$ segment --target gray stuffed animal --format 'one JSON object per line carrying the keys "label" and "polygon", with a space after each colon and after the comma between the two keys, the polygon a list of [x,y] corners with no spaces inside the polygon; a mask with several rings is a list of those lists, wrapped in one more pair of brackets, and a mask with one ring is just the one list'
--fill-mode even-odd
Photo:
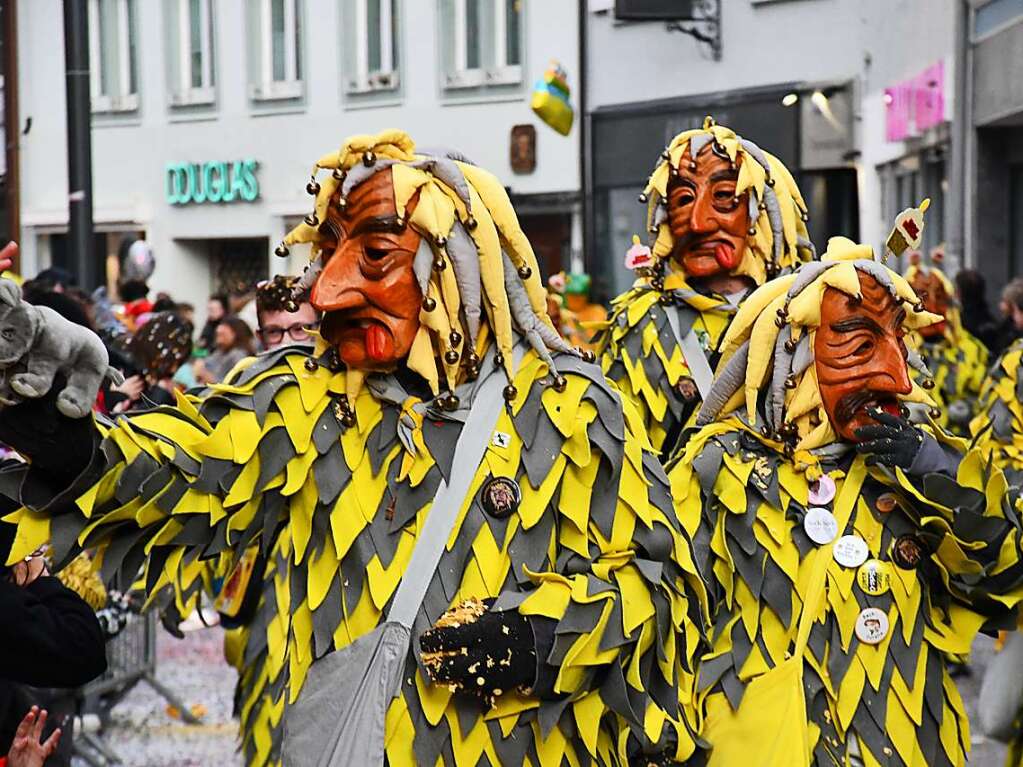
{"label": "gray stuffed animal", "polygon": [[[123,379],[118,372],[108,366],[108,354],[99,337],[88,329],[73,323],[48,307],[31,305],[22,300],[20,287],[12,281],[0,278],[0,369],[3,373],[4,387],[25,398],[36,398],[44,395],[50,390],[57,372],[65,375],[66,385],[57,396],[56,405],[59,411],[68,417],[80,418],[90,414],[103,378],[109,374],[114,380]],[[12,404],[11,392],[3,391],[0,396],[6,404]]]}

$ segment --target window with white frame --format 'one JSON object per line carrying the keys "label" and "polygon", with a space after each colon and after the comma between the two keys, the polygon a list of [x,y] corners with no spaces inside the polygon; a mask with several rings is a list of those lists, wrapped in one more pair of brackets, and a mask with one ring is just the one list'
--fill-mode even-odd
{"label": "window with white frame", "polygon": [[522,7],[525,0],[441,0],[444,4],[445,27],[451,35],[446,53],[445,87],[452,89],[518,84],[522,82]]}
{"label": "window with white frame", "polygon": [[91,103],[93,112],[121,112],[137,110],[139,106],[136,39],[135,0],[89,0],[88,7]]}
{"label": "window with white frame", "polygon": [[302,97],[301,14],[301,0],[249,0],[250,6],[255,12],[254,25],[257,33],[255,79],[251,86],[251,96],[258,100],[289,99]]}
{"label": "window with white frame", "polygon": [[213,0],[165,0],[167,12],[167,29],[171,44],[170,49],[177,54],[172,56],[171,87],[171,106],[187,106],[213,103],[215,98],[214,83],[214,65]]}
{"label": "window with white frame", "polygon": [[342,17],[346,54],[345,93],[356,94],[395,90],[399,84],[397,46],[397,0],[342,0]]}

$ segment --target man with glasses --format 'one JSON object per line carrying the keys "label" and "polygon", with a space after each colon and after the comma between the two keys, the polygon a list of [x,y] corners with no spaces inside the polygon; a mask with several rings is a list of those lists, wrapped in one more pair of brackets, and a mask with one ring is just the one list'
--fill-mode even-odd
{"label": "man with glasses", "polygon": [[301,345],[312,346],[314,341],[309,332],[319,329],[320,315],[306,299],[296,303],[292,296],[296,278],[278,274],[271,280],[262,282],[257,286],[256,301],[257,315],[259,326],[257,332],[264,351],[270,351],[285,345]]}

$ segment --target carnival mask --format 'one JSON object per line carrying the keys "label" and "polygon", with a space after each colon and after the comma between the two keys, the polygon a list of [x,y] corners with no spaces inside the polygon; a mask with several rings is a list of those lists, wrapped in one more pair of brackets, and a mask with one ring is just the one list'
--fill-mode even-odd
{"label": "carnival mask", "polygon": [[408,355],[420,325],[419,318],[422,296],[412,268],[421,237],[412,227],[399,225],[390,169],[376,173],[351,191],[343,212],[333,203],[322,231],[326,239],[321,244],[325,266],[312,289],[311,304],[324,313],[320,335],[336,348],[343,362],[351,368],[366,370],[391,370]]}
{"label": "carnival mask", "polygon": [[843,440],[854,442],[856,429],[875,422],[868,414],[877,407],[893,415],[899,415],[899,395],[908,395],[912,388],[907,363],[908,350],[904,342],[905,307],[872,277],[858,273],[862,296],[860,300],[834,288],[826,288],[821,305],[820,324],[816,331],[814,346],[815,364],[820,394],[831,425]]}
{"label": "carnival mask", "polygon": [[688,150],[682,157],[675,176],[669,184],[667,206],[668,220],[675,243],[672,256],[689,277],[698,279],[730,274],[741,262],[747,243],[749,215],[746,193],[736,198],[739,156],[736,165],[713,151],[713,145],[708,145],[698,154],[696,163],[692,163]]}
{"label": "carnival mask", "polygon": [[[933,271],[925,273],[921,270],[917,270],[911,281],[911,285],[914,291],[923,303],[926,310],[943,317],[947,318],[950,306],[950,297],[941,278]],[[947,322],[943,321],[921,328],[917,331],[926,339],[934,339],[942,337],[945,333]]]}

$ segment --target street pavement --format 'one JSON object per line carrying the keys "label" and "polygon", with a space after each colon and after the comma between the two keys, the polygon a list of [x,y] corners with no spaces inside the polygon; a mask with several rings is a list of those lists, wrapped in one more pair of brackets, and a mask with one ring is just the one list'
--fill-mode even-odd
{"label": "street pavement", "polygon": [[[113,722],[103,739],[120,757],[125,767],[241,767],[242,760],[236,749],[237,721],[231,718],[232,699],[236,673],[222,660],[222,629],[210,628],[192,632],[180,641],[161,630],[158,635],[157,678],[175,692],[187,706],[203,706],[205,712],[200,725],[189,725],[168,715],[166,702],[145,683],[139,684],[113,712]],[[975,644],[970,676],[957,679],[973,723],[977,696],[985,667],[993,652],[993,641],[981,636]],[[1002,767],[1006,747],[982,737],[974,723],[971,767]]]}

